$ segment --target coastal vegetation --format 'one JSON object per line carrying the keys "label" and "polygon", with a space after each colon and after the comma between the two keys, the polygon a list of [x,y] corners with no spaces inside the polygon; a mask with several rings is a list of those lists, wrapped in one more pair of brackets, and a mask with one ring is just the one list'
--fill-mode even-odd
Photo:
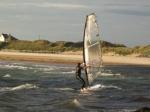
{"label": "coastal vegetation", "polygon": [[[31,52],[48,53],[59,53],[69,51],[75,52],[76,51],[81,51],[83,46],[83,43],[81,42],[71,42],[61,41],[51,42],[47,40],[37,40],[33,41],[21,40],[14,40],[16,41],[11,41],[6,43],[0,42],[0,48],[1,50],[5,50],[12,51],[13,50],[21,52]],[[103,41],[101,42],[102,48],[103,53],[112,53],[114,55],[125,55],[138,54],[138,56],[150,57],[150,45],[144,46],[138,46],[131,48],[128,47],[122,44],[114,44],[109,42]]]}

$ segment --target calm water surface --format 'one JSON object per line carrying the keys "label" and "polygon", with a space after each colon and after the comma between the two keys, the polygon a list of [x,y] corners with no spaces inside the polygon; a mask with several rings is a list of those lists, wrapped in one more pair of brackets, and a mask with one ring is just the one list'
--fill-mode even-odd
{"label": "calm water surface", "polygon": [[128,112],[133,111],[141,107],[150,106],[150,67],[138,66],[104,66],[102,75],[97,78],[93,85],[99,84],[102,86],[95,90],[88,92],[82,93],[79,89],[81,85],[79,81],[75,79],[75,65],[57,64],[30,63],[24,62],[0,61],[0,112],[85,112]]}

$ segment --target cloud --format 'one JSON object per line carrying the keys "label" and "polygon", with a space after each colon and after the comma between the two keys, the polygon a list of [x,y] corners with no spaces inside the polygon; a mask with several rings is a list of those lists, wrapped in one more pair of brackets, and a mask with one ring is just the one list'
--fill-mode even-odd
{"label": "cloud", "polygon": [[129,3],[131,4],[127,3],[104,3],[104,6],[112,6],[119,7],[117,6],[121,7],[126,6],[124,7],[131,6],[132,6],[133,8],[134,4]]}
{"label": "cloud", "polygon": [[132,10],[128,9],[108,9],[104,11],[106,12],[113,13],[123,15],[127,15],[140,16],[150,16],[150,11],[134,10],[130,9]]}
{"label": "cloud", "polygon": [[58,3],[44,2],[41,3],[39,2],[34,3],[36,2],[21,2],[13,3],[9,2],[11,3],[4,3],[0,4],[1,7],[19,7],[17,6],[22,7],[31,7],[29,6],[34,7],[49,8],[54,8],[69,9],[84,9],[88,8],[88,6],[79,4],[64,3]]}
{"label": "cloud", "polygon": [[78,4],[72,4],[58,3],[45,3],[41,4],[34,4],[34,6],[42,7],[49,8],[57,8],[70,9],[82,9],[85,8],[83,9],[88,8],[87,6]]}

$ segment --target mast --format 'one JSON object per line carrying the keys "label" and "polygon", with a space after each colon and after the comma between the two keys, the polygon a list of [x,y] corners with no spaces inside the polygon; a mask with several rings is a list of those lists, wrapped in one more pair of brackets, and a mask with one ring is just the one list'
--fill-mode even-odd
{"label": "mast", "polygon": [[[88,14],[86,17],[86,20],[84,28],[83,41],[83,59],[85,66],[87,64],[85,60],[85,43],[84,45],[85,39],[85,33],[87,25],[88,18]],[[86,86],[89,86],[89,82],[87,70],[85,67],[85,72],[86,82]]]}

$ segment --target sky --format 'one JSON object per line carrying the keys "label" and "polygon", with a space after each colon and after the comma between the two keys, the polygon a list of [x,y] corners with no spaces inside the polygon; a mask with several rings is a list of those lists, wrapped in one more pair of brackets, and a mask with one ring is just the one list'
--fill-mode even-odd
{"label": "sky", "polygon": [[150,0],[0,0],[0,33],[6,33],[11,34],[17,38],[24,40],[28,40],[45,39],[51,41],[73,41],[75,42],[83,40],[83,33],[86,15],[94,12],[97,16],[97,20],[100,28],[100,36],[102,40],[108,41],[114,43],[120,43],[129,46],[146,45],[150,44]]}

